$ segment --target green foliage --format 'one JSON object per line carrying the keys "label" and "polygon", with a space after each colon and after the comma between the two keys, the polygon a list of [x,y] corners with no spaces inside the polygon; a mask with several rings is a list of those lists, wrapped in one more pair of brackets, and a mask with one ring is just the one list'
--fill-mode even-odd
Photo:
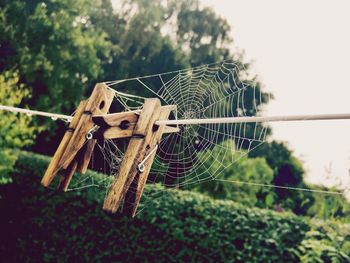
{"label": "green foliage", "polygon": [[[320,194],[318,195],[314,195],[315,201],[314,203],[307,212],[308,216],[319,218],[325,220],[335,219],[340,221],[349,223],[350,221],[349,214],[350,216],[350,204],[348,200],[344,196],[340,195],[330,195]],[[319,190],[334,191],[338,191],[337,189],[327,188],[320,186],[313,186],[313,189]]]}
{"label": "green foliage", "polygon": [[0,185],[10,183],[12,182],[12,178],[10,176],[11,172],[12,173],[16,160],[16,155],[11,150],[5,149],[0,148]]}
{"label": "green foliage", "polygon": [[[178,69],[189,66],[188,57],[175,42],[171,41],[170,37],[160,31],[166,25],[169,13],[174,6],[175,1],[169,1],[166,8],[160,1],[156,0],[148,1],[127,0],[121,2],[114,15],[107,17],[103,14],[98,14],[98,16],[94,16],[94,21],[108,33],[110,39],[114,45],[118,47],[116,52],[110,57],[110,63],[104,65],[105,71],[105,76],[109,79],[123,78],[133,76],[145,75]],[[109,4],[105,3],[105,9],[110,10]]]}
{"label": "green foliage", "polygon": [[[166,2],[159,0],[142,1],[138,0],[122,0],[118,7],[117,14],[119,21],[124,21],[125,26],[123,38],[118,41],[127,45],[121,45],[127,52],[126,54],[132,55],[132,59],[137,58],[137,60],[143,64],[145,62],[153,63],[150,59],[153,54],[159,53],[155,51],[161,47],[160,43],[165,39],[171,40],[179,55],[181,54],[187,64],[196,65],[218,61],[232,56],[229,51],[229,45],[233,42],[229,35],[230,27],[225,19],[218,16],[211,8],[201,8],[199,0],[171,0]],[[175,66],[168,62],[169,71]],[[141,65],[140,70],[147,70],[147,66]],[[170,62],[168,57],[162,57]],[[157,68],[154,72],[159,72]],[[128,30],[132,27],[133,31]],[[170,59],[175,56],[171,55]]]}
{"label": "green foliage", "polygon": [[[33,141],[36,128],[31,127],[31,116],[19,115],[7,112],[1,112],[0,125],[0,185],[11,181],[9,175],[16,160],[16,155],[14,151],[8,150],[10,149],[21,148],[30,145]],[[25,88],[23,84],[18,84],[19,80],[19,74],[15,71],[4,71],[0,76],[0,105],[16,106],[20,104],[24,98],[28,98],[29,92],[27,88]]]}
{"label": "green foliage", "polygon": [[[265,158],[268,164],[274,171],[274,175],[271,183],[279,186],[303,188],[309,188],[309,186],[305,183],[303,179],[305,172],[301,162],[293,156],[293,152],[283,143],[274,141],[267,143],[265,143],[248,154],[252,158],[261,157]],[[285,209],[290,210],[297,214],[305,215],[314,202],[314,196],[312,193],[303,191],[297,191],[286,189],[277,188],[273,190],[275,198],[275,202]]]}
{"label": "green foliage", "polygon": [[78,0],[74,1],[67,0],[53,1],[26,1],[2,1],[0,5],[0,43],[7,51],[0,61],[0,69],[6,69],[14,67],[18,68],[23,82],[32,88],[32,102],[40,109],[55,111],[70,110],[75,103],[81,98],[88,83],[97,79],[101,73],[101,60],[106,59],[110,45],[106,39],[106,35],[90,23],[89,14],[93,8],[99,8],[99,1]]}
{"label": "green foliage", "polygon": [[[6,112],[1,112],[0,125],[0,132],[3,136],[0,137],[0,147],[14,148],[18,148],[29,145],[33,142],[33,135],[35,128],[30,128],[31,121],[31,117],[26,115],[17,115],[12,113]],[[19,80],[19,74],[15,71],[4,71],[0,76],[0,104],[10,106],[16,106],[20,104],[22,100],[30,96],[29,91],[23,84],[18,84]]]}
{"label": "green foliage", "polygon": [[313,220],[311,223],[311,230],[307,232],[305,238],[301,243],[298,249],[297,254],[300,256],[301,262],[350,262],[350,225],[332,223],[323,221],[319,221]]}
{"label": "green foliage", "polygon": [[[102,65],[108,61],[109,53],[112,49],[111,43],[107,40],[107,34],[93,25],[90,19],[91,12],[100,8],[101,1],[75,0],[54,0],[44,1],[2,0],[0,4],[0,43],[1,49],[0,62],[0,72],[15,68],[20,76],[20,82],[25,84],[30,89],[31,99],[26,98],[21,106],[28,105],[32,108],[45,111],[69,114],[73,111],[88,89],[97,79],[103,80],[102,74],[103,72]],[[48,144],[55,145],[65,128],[64,124],[45,118],[35,118],[35,125],[45,127],[32,148],[38,151],[52,154],[54,149],[47,147]]]}
{"label": "green foliage", "polygon": [[[241,151],[240,153],[225,149],[234,149],[233,141],[225,141],[218,145],[211,152],[201,152],[198,157],[202,165],[198,173],[200,176],[199,180],[206,178],[210,178],[213,175],[217,175],[214,179],[194,186],[197,191],[208,194],[212,197],[222,199],[230,199],[249,206],[255,206],[259,202],[258,197],[263,195],[266,196],[268,192],[265,188],[254,187],[254,186],[244,184],[244,182],[252,182],[265,184],[269,184],[273,178],[273,171],[267,164],[263,158],[249,158],[245,156],[238,158],[242,155]],[[270,195],[266,205],[271,206],[274,202],[269,199],[274,197]],[[237,159],[239,159],[235,162],[232,162]]]}
{"label": "green foliage", "polygon": [[[153,203],[141,206],[142,212],[135,220],[121,215],[112,216],[103,212],[94,195],[90,195],[91,188],[67,193],[63,195],[45,189],[39,185],[39,180],[48,163],[48,158],[29,153],[22,152],[18,159],[14,183],[1,188],[1,203],[4,214],[1,232],[6,241],[0,243],[0,252],[8,261],[75,262],[81,261],[96,262],[116,261],[141,262],[225,262],[229,261],[242,262],[288,262],[297,261],[296,252],[309,228],[303,219],[288,213],[278,213],[268,210],[250,209],[230,201],[217,201],[193,192],[166,189],[157,185],[146,185],[146,194],[152,192],[162,192],[162,198],[155,199]],[[88,172],[88,176],[97,176],[95,173]]]}

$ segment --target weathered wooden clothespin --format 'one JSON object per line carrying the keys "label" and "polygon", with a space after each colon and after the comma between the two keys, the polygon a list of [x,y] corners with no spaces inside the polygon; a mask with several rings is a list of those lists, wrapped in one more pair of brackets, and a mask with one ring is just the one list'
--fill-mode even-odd
{"label": "weathered wooden clothespin", "polygon": [[105,84],[99,82],[95,87],[90,97],[87,101],[82,101],[77,109],[75,114],[68,128],[45,173],[42,179],[41,184],[46,187],[49,186],[59,170],[63,168],[64,172],[60,179],[59,189],[66,191],[75,171],[85,173],[87,169],[96,142],[97,141],[89,137],[89,133],[94,126],[92,119],[92,115],[98,115],[107,113],[113,100],[114,94]]}
{"label": "weathered wooden clothespin", "polygon": [[[136,213],[143,191],[145,185],[155,157],[157,148],[164,133],[168,133],[179,132],[179,128],[171,127],[164,125],[159,125],[156,129],[152,130],[152,134],[147,144],[145,154],[147,158],[144,157],[143,162],[138,164],[138,171],[131,186],[129,188],[126,194],[125,199],[129,205],[126,208],[127,213],[134,217]],[[175,110],[175,106],[165,106],[161,107],[161,111],[158,120],[167,120],[172,110]]]}
{"label": "weathered wooden clothespin", "polygon": [[167,120],[172,110],[175,110],[175,106],[171,105],[161,107],[160,99],[146,99],[141,111],[110,114],[103,116],[94,116],[93,121],[100,126],[99,133],[106,139],[130,138],[129,143],[120,166],[118,174],[115,178],[104,202],[103,209],[110,212],[115,213],[126,199],[129,206],[126,211],[134,217],[149,173],[156,154],[156,148],[163,134],[166,133],[179,132],[178,128],[164,125],[156,125],[156,120]]}

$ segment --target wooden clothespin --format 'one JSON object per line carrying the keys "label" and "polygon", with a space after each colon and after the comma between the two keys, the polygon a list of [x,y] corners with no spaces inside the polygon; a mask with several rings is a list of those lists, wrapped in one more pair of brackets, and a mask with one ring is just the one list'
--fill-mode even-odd
{"label": "wooden clothespin", "polygon": [[136,211],[156,153],[155,149],[164,133],[179,132],[178,128],[164,125],[156,125],[155,122],[159,120],[167,120],[170,114],[176,107],[172,105],[161,107],[159,99],[147,99],[144,104],[143,109],[139,111],[110,114],[103,116],[94,116],[93,121],[101,127],[99,131],[102,136],[106,139],[114,139],[130,137],[130,141],[119,169],[119,173],[115,178],[104,202],[103,209],[113,213],[117,211],[124,200],[128,200],[130,207],[126,210],[130,215],[135,216]]}
{"label": "wooden clothespin", "polygon": [[89,132],[94,126],[92,119],[92,115],[98,115],[107,113],[113,100],[114,94],[105,84],[99,82],[95,87],[89,99],[81,102],[68,128],[43,177],[41,183],[43,186],[48,187],[60,169],[65,169],[64,174],[60,177],[59,189],[66,191],[75,171],[85,173],[87,169],[96,142],[97,141],[91,138],[87,138]]}
{"label": "wooden clothespin", "polygon": [[[148,176],[152,165],[156,155],[156,149],[157,149],[163,134],[168,133],[179,132],[179,128],[166,126],[167,125],[160,125],[154,130],[152,130],[152,134],[150,139],[147,145],[145,154],[148,158],[142,160],[145,162],[138,165],[138,172],[136,175],[132,184],[127,191],[125,199],[130,205],[126,207],[127,213],[133,217],[135,216],[139,203],[141,199],[144,187],[147,181]],[[174,105],[161,107],[161,111],[159,116],[159,120],[167,120],[171,112],[177,108]]]}

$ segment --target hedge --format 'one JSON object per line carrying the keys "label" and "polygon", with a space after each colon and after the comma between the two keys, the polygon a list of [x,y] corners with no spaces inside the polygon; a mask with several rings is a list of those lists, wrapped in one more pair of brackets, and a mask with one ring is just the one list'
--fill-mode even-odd
{"label": "hedge", "polygon": [[[13,183],[9,185],[2,185],[0,190],[1,232],[0,258],[7,259],[3,262],[178,262],[298,262],[297,251],[309,228],[302,218],[286,213],[278,213],[270,210],[250,209],[230,201],[215,201],[203,195],[186,191],[165,189],[158,185],[146,185],[146,191],[164,191],[163,197],[157,199],[133,220],[121,214],[111,215],[101,210],[101,196],[97,196],[88,188],[83,190],[59,194],[40,186],[39,182],[50,158],[23,151],[19,156],[13,176]],[[88,176],[104,176],[88,171]]]}

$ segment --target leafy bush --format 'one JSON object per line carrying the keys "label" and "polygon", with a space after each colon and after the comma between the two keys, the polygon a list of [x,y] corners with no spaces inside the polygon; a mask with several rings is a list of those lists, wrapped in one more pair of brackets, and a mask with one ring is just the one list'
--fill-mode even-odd
{"label": "leafy bush", "polygon": [[[31,121],[31,117],[26,115],[17,115],[13,113],[2,111],[0,121],[0,184],[11,182],[11,179],[9,175],[12,170],[13,165],[15,164],[16,156],[15,152],[8,150],[11,148],[19,148],[30,145],[33,141],[34,134],[37,128],[30,127]],[[10,106],[19,105],[22,101],[24,99],[29,97],[29,90],[22,84],[18,84],[19,80],[19,74],[15,71],[5,71],[0,74],[0,104]]]}
{"label": "leafy bush", "polygon": [[[345,195],[314,195],[315,200],[314,204],[310,208],[307,213],[308,216],[318,218],[329,221],[330,220],[336,220],[341,221],[345,223],[350,223],[350,204]],[[313,188],[317,190],[336,191],[340,191],[335,188],[327,188],[323,186],[318,186],[314,185]]]}
{"label": "leafy bush", "polygon": [[[216,201],[198,193],[165,189],[158,185],[148,185],[145,189],[147,193],[162,191],[163,197],[154,200],[152,204],[147,206],[141,205],[140,209],[146,208],[133,220],[121,214],[112,216],[103,212],[99,203],[104,196],[103,189],[100,196],[94,195],[91,188],[61,194],[45,189],[38,184],[48,162],[49,158],[29,153],[22,152],[17,161],[13,184],[1,186],[1,210],[3,214],[0,219],[2,241],[0,245],[1,258],[17,262],[37,261],[42,262],[113,262],[117,261],[136,262],[250,262],[296,262],[304,255],[300,248],[303,244],[305,235],[310,229],[303,218],[287,213],[278,213],[267,210],[247,208],[231,201]],[[102,176],[89,170],[88,176]]]}
{"label": "leafy bush", "polygon": [[334,222],[330,221],[324,222],[326,221],[316,220],[315,219],[310,222],[311,229],[306,234],[305,238],[302,242],[298,249],[300,254],[300,258],[302,262],[350,262],[350,224],[341,224]]}
{"label": "leafy bush", "polygon": [[10,176],[11,173],[16,161],[16,155],[11,150],[7,149],[1,149],[0,147],[0,185],[12,182],[12,180]]}

